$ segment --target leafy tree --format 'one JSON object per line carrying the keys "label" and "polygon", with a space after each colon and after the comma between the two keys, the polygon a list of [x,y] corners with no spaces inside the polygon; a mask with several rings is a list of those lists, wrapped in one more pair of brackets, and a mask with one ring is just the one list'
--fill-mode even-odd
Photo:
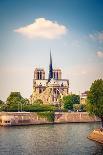
{"label": "leafy tree", "polygon": [[38,101],[34,104],[29,104],[29,100],[28,99],[24,99],[21,95],[20,92],[11,92],[9,96],[6,101],[6,105],[5,103],[1,111],[17,112],[17,111],[22,109],[23,111],[32,112],[38,112],[51,111],[51,112],[56,110],[56,107],[51,105],[46,105],[42,104],[42,100],[36,100]]}
{"label": "leafy tree", "polygon": [[30,103],[29,99],[25,98],[25,104],[30,104]]}
{"label": "leafy tree", "polygon": [[86,112],[87,110],[87,105],[85,104],[79,104],[81,105],[80,108],[81,111]]}
{"label": "leafy tree", "polygon": [[20,110],[22,105],[25,104],[25,99],[21,96],[20,92],[11,92],[9,96],[6,101],[6,105],[4,107],[4,111],[16,111]]}
{"label": "leafy tree", "polygon": [[87,101],[88,103],[87,104],[88,110],[90,113],[91,114],[98,116],[100,119],[101,117],[102,125],[102,129],[103,127],[103,80],[101,79],[97,79],[99,80],[95,80],[92,84],[90,88],[90,92],[89,90],[87,97]]}
{"label": "leafy tree", "polygon": [[73,104],[79,104],[80,102],[80,96],[79,95],[71,94],[72,95],[65,96],[63,97],[64,109],[68,109],[67,110],[69,109],[72,110],[73,108]]}
{"label": "leafy tree", "polygon": [[75,111],[79,111],[80,109],[80,104],[73,104],[73,110]]}
{"label": "leafy tree", "polygon": [[1,99],[0,101],[0,105],[3,105],[4,103]]}
{"label": "leafy tree", "polygon": [[73,104],[73,110],[76,111],[80,111],[85,112],[86,110],[86,105],[84,104]]}
{"label": "leafy tree", "polygon": [[0,101],[0,111],[2,111],[4,104],[4,103],[1,99]]}

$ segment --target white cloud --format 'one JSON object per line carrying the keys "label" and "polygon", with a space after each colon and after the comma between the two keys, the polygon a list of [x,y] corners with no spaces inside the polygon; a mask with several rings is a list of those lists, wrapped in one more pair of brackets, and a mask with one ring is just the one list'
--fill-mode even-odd
{"label": "white cloud", "polygon": [[52,22],[54,21],[47,20],[44,18],[37,18],[32,24],[28,25],[25,26],[14,30],[14,31],[26,36],[29,38],[38,38],[53,39],[58,38],[62,35],[66,34],[67,30],[67,28],[63,25],[58,24],[57,22]]}
{"label": "white cloud", "polygon": [[99,32],[97,32],[93,34],[90,34],[89,37],[94,40],[99,40],[97,41],[103,42],[103,31]]}
{"label": "white cloud", "polygon": [[96,57],[103,58],[103,51],[97,51],[96,55],[98,56]]}

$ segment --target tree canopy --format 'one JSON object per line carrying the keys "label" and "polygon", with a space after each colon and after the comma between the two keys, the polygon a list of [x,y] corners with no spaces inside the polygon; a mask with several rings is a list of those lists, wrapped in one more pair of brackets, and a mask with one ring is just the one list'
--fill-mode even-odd
{"label": "tree canopy", "polygon": [[20,92],[11,92],[9,96],[6,101],[6,103],[10,105],[11,104],[13,104],[24,103],[25,99],[21,96]]}
{"label": "tree canopy", "polygon": [[79,104],[80,102],[80,96],[79,95],[71,94],[72,95],[65,96],[63,97],[64,109],[65,109],[69,110],[68,109],[72,110],[73,108],[74,103],[75,104]]}
{"label": "tree canopy", "polygon": [[97,79],[99,80],[95,80],[92,84],[90,88],[90,91],[88,92],[87,99],[88,105],[87,103],[88,107],[88,112],[89,110],[90,114],[93,114],[101,118],[102,122],[102,128],[103,126],[103,80],[101,79]]}
{"label": "tree canopy", "polygon": [[49,105],[43,105],[42,102],[43,104],[42,100],[39,100],[41,99],[35,101],[35,104],[29,104],[29,100],[28,99],[24,99],[21,95],[20,92],[11,92],[9,96],[6,101],[6,104],[2,107],[1,111],[5,111],[14,112],[21,111],[34,112],[38,112],[49,111],[53,111],[57,109],[55,106]]}

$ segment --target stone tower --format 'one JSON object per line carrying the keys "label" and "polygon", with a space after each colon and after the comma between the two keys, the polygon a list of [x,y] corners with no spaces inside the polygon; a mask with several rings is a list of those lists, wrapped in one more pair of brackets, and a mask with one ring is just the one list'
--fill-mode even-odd
{"label": "stone tower", "polygon": [[53,79],[60,80],[62,78],[62,74],[61,69],[53,69]]}
{"label": "stone tower", "polygon": [[34,71],[34,79],[37,80],[41,80],[45,79],[45,73],[44,69],[36,68]]}

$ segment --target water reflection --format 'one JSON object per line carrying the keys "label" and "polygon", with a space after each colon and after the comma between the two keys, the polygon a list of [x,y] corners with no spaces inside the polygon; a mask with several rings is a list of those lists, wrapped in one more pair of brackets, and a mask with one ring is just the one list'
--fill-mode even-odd
{"label": "water reflection", "polygon": [[96,128],[101,124],[95,123],[71,123],[69,124],[47,125],[31,126],[15,127],[5,128],[1,127],[0,130],[0,155],[83,155],[103,155],[103,145],[92,141],[87,139],[87,136],[89,132],[95,128]]}

